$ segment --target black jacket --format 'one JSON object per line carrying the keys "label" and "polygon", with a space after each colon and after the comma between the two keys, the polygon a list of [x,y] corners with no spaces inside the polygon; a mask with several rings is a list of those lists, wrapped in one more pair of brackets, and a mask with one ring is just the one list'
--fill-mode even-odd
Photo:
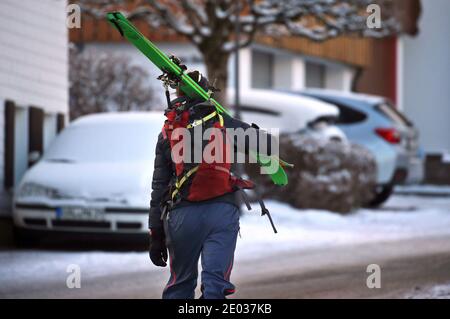
{"label": "black jacket", "polygon": [[[161,202],[166,196],[169,189],[170,182],[175,176],[175,166],[171,159],[171,152],[169,140],[163,137],[161,132],[158,137],[155,153],[154,171],[153,174],[149,218],[149,228],[158,228],[162,227],[161,214]],[[267,138],[267,150],[263,151],[269,156],[272,151],[270,148],[273,136],[262,131],[255,125],[250,125],[242,121],[233,118],[223,113],[224,123],[225,128],[241,128],[245,130],[250,128],[254,129],[259,133],[258,137]],[[227,202],[238,206],[238,200],[233,192],[205,201],[206,202]],[[244,145],[235,145],[235,151],[248,154],[251,146],[246,139]],[[207,102],[196,101],[190,101],[189,107],[194,107]],[[176,207],[180,207],[192,204],[193,203],[183,199]],[[184,98],[173,100],[173,103],[178,102]],[[259,139],[256,144],[259,146]],[[260,151],[258,148],[256,151]]]}

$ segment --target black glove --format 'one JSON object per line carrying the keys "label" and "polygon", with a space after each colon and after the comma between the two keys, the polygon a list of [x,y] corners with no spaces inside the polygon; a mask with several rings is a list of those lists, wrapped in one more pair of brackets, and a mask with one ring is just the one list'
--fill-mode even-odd
{"label": "black glove", "polygon": [[164,267],[168,264],[166,262],[168,257],[166,244],[165,243],[165,236],[163,228],[151,228],[150,231],[150,244],[149,255],[152,263],[157,266]]}

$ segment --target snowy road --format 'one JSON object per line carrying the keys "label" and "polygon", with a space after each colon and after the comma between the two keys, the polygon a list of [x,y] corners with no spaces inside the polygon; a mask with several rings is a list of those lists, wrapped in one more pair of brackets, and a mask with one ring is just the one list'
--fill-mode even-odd
{"label": "snowy road", "polygon": [[[256,212],[246,213],[241,220],[241,232],[232,279],[237,287],[236,297],[296,298],[305,297],[408,297],[433,295],[437,287],[447,287],[450,282],[450,197],[394,196],[382,209],[373,211],[362,209],[349,216],[342,216],[322,211],[298,211],[276,202],[267,203],[280,234],[273,234],[267,220]],[[168,276],[168,270],[152,267],[145,252],[59,251],[42,249],[38,250],[0,250],[0,297],[77,298],[103,298],[107,297],[142,298],[158,298],[162,287]],[[382,273],[382,289],[368,289],[366,285],[366,266],[374,263],[380,265]],[[66,287],[67,267],[72,264],[79,265],[81,270],[81,289],[70,289]]]}

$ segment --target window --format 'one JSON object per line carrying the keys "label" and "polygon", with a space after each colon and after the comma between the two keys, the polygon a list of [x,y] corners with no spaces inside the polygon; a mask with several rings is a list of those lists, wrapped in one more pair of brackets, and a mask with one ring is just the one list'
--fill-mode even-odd
{"label": "window", "polygon": [[306,87],[309,88],[325,88],[325,83],[326,69],[325,65],[320,64],[311,62],[306,62]]}
{"label": "window", "polygon": [[57,133],[57,115],[55,114],[46,114],[44,115],[43,134],[43,149],[46,150],[56,135]]}
{"label": "window", "polygon": [[29,166],[33,165],[42,155],[44,148],[44,112],[42,108],[33,106],[30,106],[28,110],[29,115],[29,128],[28,126],[29,134],[29,151],[28,156],[29,162]]}
{"label": "window", "polygon": [[4,128],[5,128],[4,136],[5,134],[4,155],[4,187],[7,189],[14,187],[15,164],[14,166],[15,149],[14,145],[15,141],[15,119],[16,107],[14,102],[9,100],[5,102],[5,113],[4,118],[5,124]]}
{"label": "window", "polygon": [[394,123],[406,126],[413,126],[413,124],[402,114],[394,108],[391,104],[387,103],[383,103],[376,106],[376,110],[384,116],[391,120]]}
{"label": "window", "polygon": [[17,106],[15,107],[14,122],[14,177],[13,186],[18,185],[21,179],[28,168],[29,141],[29,115],[28,108]]}
{"label": "window", "polygon": [[315,95],[314,97],[324,102],[332,104],[336,106],[339,110],[339,115],[337,120],[336,121],[337,124],[354,124],[365,121],[367,119],[367,115],[361,111],[355,109],[350,106],[339,103],[331,99],[316,97]]}
{"label": "window", "polygon": [[341,104],[335,104],[338,108],[340,112],[337,122],[337,123],[342,124],[355,124],[363,121],[367,119],[367,115],[350,107],[345,106]]}
{"label": "window", "polygon": [[252,53],[252,87],[255,88],[268,89],[273,87],[273,55],[271,54],[259,51],[253,50]]}

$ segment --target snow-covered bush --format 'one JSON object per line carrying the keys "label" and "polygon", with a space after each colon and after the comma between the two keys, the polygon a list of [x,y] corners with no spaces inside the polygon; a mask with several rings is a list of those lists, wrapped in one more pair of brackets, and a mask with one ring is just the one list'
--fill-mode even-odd
{"label": "snow-covered bush", "polygon": [[286,170],[289,177],[289,184],[284,187],[273,186],[268,177],[257,173],[258,168],[254,166],[248,167],[248,172],[252,179],[258,183],[258,187],[264,198],[273,198],[289,204],[297,208],[308,208],[323,209],[343,213],[348,213],[371,200],[376,179],[376,165],[372,154],[360,146],[344,142],[322,140],[294,134],[280,136],[280,154],[282,158],[295,165],[295,168]]}
{"label": "snow-covered bush", "polygon": [[96,50],[85,50],[81,51],[71,44],[69,55],[70,107],[70,117],[72,120],[80,116],[93,113],[126,111],[141,110],[149,110],[154,108],[153,93],[151,85],[147,81],[148,75],[147,71],[138,66],[132,64],[130,58],[126,56],[118,54],[113,54]]}

